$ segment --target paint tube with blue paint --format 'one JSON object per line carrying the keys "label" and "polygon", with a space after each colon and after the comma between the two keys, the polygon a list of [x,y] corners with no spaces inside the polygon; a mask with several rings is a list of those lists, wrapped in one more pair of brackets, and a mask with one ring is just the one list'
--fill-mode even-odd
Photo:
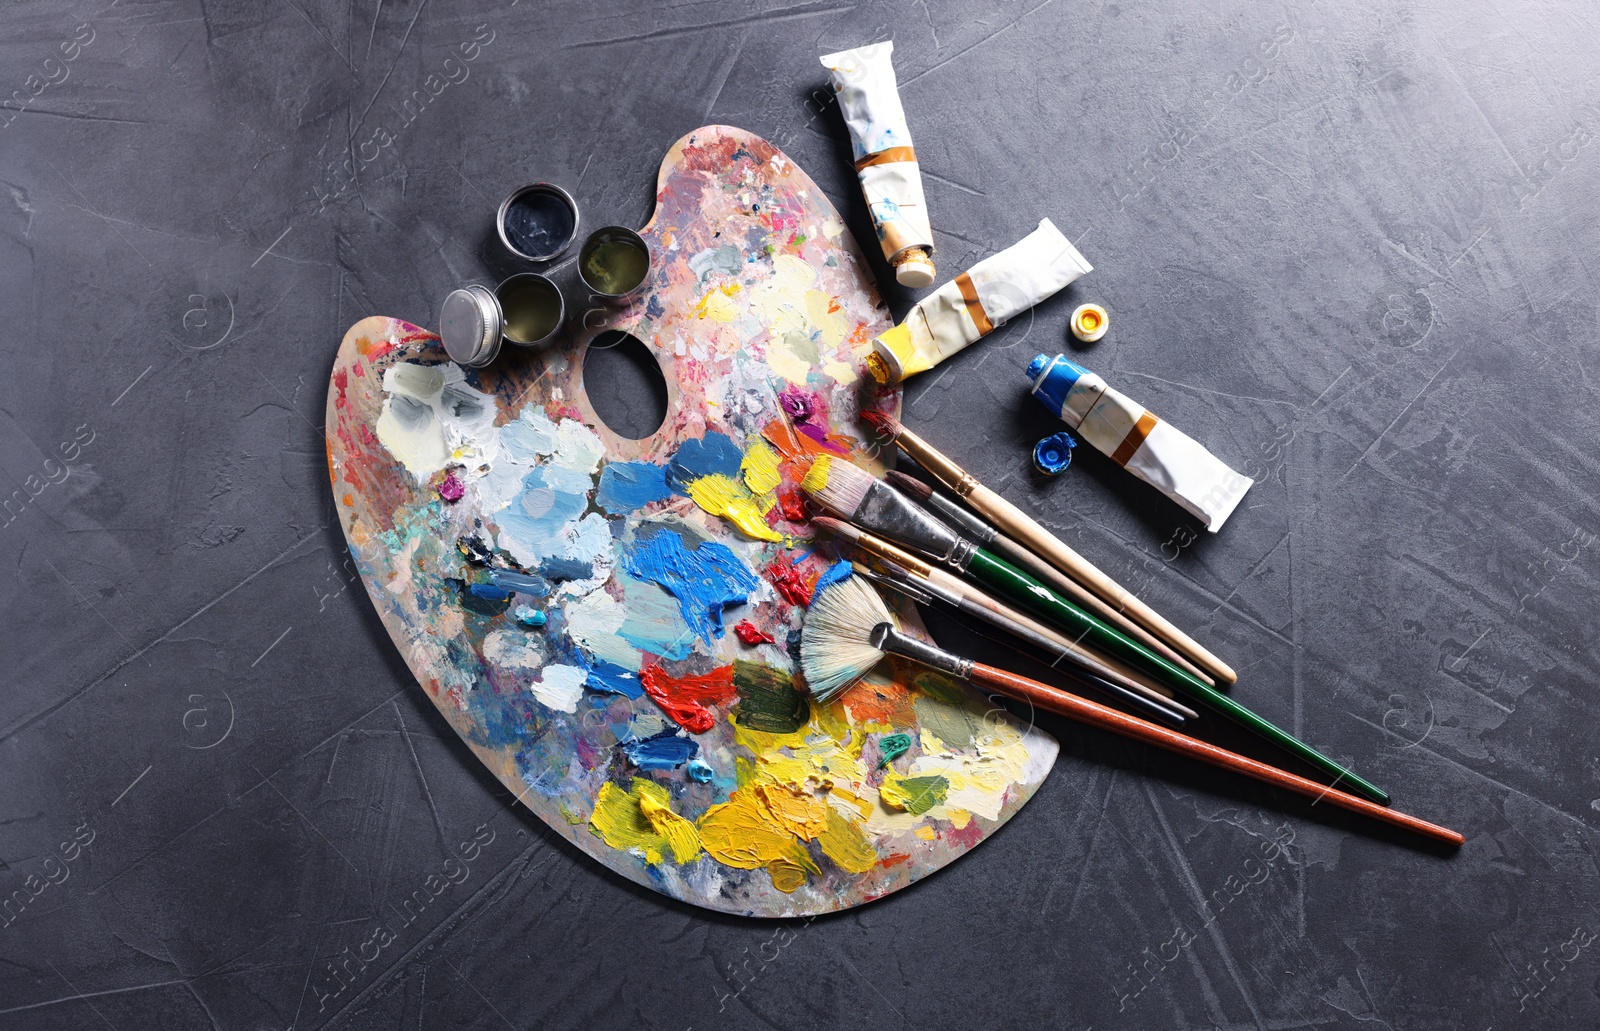
{"label": "paint tube with blue paint", "polygon": [[1026,369],[1034,398],[1078,432],[1079,436],[1202,521],[1212,533],[1220,529],[1254,481],[1228,467],[1197,442],[1108,385],[1099,376],[1058,354],[1053,358],[1040,353]]}
{"label": "paint tube with blue paint", "polygon": [[828,69],[851,138],[855,167],[886,260],[894,267],[898,283],[919,290],[933,283],[935,272],[930,256],[934,249],[919,165],[915,156],[891,60],[892,40],[822,56],[821,64]]}
{"label": "paint tube with blue paint", "polygon": [[1009,248],[984,259],[916,304],[900,324],[877,336],[867,370],[879,383],[888,384],[932,368],[1026,310],[1056,293],[1093,268],[1048,218],[1041,220],[1037,229]]}

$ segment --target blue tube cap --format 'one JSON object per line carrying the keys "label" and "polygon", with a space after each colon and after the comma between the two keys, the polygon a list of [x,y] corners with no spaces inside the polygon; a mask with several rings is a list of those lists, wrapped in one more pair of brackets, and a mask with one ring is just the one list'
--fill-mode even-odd
{"label": "blue tube cap", "polygon": [[1067,432],[1061,431],[1041,439],[1035,446],[1033,453],[1034,466],[1042,473],[1053,476],[1061,474],[1071,465],[1072,451],[1077,445],[1077,441]]}

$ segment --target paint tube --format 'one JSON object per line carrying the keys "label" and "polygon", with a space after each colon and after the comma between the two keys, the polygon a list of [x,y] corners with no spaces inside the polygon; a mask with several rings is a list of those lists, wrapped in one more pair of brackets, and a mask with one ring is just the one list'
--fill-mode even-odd
{"label": "paint tube", "polygon": [[1197,442],[1108,385],[1101,377],[1060,355],[1053,358],[1040,354],[1033,359],[1027,371],[1035,398],[1079,433],[1080,437],[1205,523],[1210,532],[1218,531],[1255,481],[1232,470]]}
{"label": "paint tube", "polygon": [[1014,245],[983,260],[915,305],[900,324],[878,336],[867,364],[869,373],[883,385],[930,369],[998,327],[1017,314],[1048,298],[1093,267],[1051,222],[1042,218],[1037,229]]}
{"label": "paint tube", "polygon": [[830,70],[834,89],[851,136],[855,168],[886,259],[895,269],[897,281],[905,286],[920,289],[932,284],[935,272],[930,256],[934,249],[919,166],[915,156],[891,60],[893,42],[889,41],[822,56],[821,64]]}

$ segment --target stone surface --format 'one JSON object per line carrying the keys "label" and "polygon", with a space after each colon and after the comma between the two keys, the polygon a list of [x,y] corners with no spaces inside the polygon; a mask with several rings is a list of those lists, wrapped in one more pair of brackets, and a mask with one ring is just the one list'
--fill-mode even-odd
{"label": "stone surface", "polygon": [[[192,3],[8,4],[0,47],[0,207],[0,462],[12,500],[0,523],[5,593],[0,735],[0,1028],[778,1027],[1571,1028],[1600,1023],[1592,631],[1600,489],[1593,390],[1597,173],[1594,10],[1415,4],[908,4]],[[574,191],[588,225],[643,223],[662,151],[690,127],[724,121],[774,139],[870,237],[817,54],[892,34],[945,277],[1052,218],[1097,267],[1068,291],[910,386],[906,420],[1237,666],[1237,696],[1390,787],[1399,807],[1463,830],[1469,843],[1453,857],[1146,750],[1050,720],[1064,755],[1036,799],[975,856],[880,904],[793,927],[711,916],[630,885],[563,845],[480,769],[418,691],[351,575],[328,493],[319,414],[330,360],[345,327],[373,313],[431,325],[449,288],[508,274],[490,218],[512,186],[547,178]],[[1059,480],[1030,473],[1031,443],[1057,428],[1025,394],[1020,371],[1035,351],[1064,349],[1261,481],[1215,538],[1092,452]],[[1086,299],[1108,307],[1113,331],[1092,347],[1070,340],[1065,320]],[[956,627],[931,623],[949,643],[1003,658]],[[1211,738],[1275,759],[1265,748],[1213,724]],[[878,265],[892,307],[910,303]]]}

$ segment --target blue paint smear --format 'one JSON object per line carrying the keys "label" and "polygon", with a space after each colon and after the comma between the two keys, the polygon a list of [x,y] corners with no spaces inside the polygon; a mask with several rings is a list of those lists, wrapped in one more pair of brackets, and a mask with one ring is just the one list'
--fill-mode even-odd
{"label": "blue paint smear", "polygon": [[644,771],[670,770],[682,765],[697,755],[699,748],[698,743],[687,737],[678,735],[677,730],[668,730],[644,739],[632,739],[621,742],[621,748],[635,766]]}
{"label": "blue paint smear", "polygon": [[559,534],[569,521],[582,515],[588,504],[587,495],[558,489],[547,484],[545,470],[541,467],[532,470],[522,479],[523,488],[518,498],[495,516],[502,535],[508,535],[529,552],[536,555],[560,554],[566,544]]}
{"label": "blue paint smear", "polygon": [[561,557],[553,557],[542,560],[539,566],[540,572],[545,579],[556,582],[591,579],[594,575],[592,562],[584,559]]}
{"label": "blue paint smear", "polygon": [[591,690],[620,695],[630,699],[638,699],[644,692],[637,673],[616,664],[603,660],[596,660],[589,663],[585,686]]}
{"label": "blue paint smear", "polygon": [[548,586],[543,578],[537,575],[523,573],[504,569],[494,568],[487,571],[490,582],[496,587],[536,597],[543,597],[549,594]]}
{"label": "blue paint smear", "polygon": [[513,616],[520,625],[531,628],[543,627],[547,621],[546,613],[528,606],[518,606],[513,612]]}
{"label": "blue paint smear", "polygon": [[709,644],[725,634],[721,610],[730,605],[743,604],[759,585],[758,579],[729,548],[717,542],[703,541],[694,549],[686,548],[682,535],[669,528],[659,525],[652,534],[637,540],[625,556],[625,569],[635,578],[659,584],[676,598],[685,621],[694,632]]}
{"label": "blue paint smear", "polygon": [[475,597],[491,601],[504,601],[509,598],[511,592],[504,588],[493,584],[473,584],[468,587],[469,593]]}
{"label": "blue paint smear", "polygon": [[711,430],[702,439],[683,442],[666,467],[666,482],[677,492],[687,496],[688,484],[707,475],[721,474],[737,478],[744,455],[736,444],[725,434]]}
{"label": "blue paint smear", "polygon": [[687,776],[693,781],[700,783],[709,783],[713,778],[714,772],[710,765],[703,760],[697,758],[689,761],[686,770]]}
{"label": "blue paint smear", "polygon": [[623,515],[637,510],[650,503],[668,498],[672,492],[666,483],[667,469],[651,462],[611,462],[602,469],[596,504],[610,515]]}
{"label": "blue paint smear", "polygon": [[823,573],[819,578],[813,589],[812,597],[813,601],[820,596],[824,589],[846,579],[852,575],[853,571],[852,562],[845,560],[841,560]]}

